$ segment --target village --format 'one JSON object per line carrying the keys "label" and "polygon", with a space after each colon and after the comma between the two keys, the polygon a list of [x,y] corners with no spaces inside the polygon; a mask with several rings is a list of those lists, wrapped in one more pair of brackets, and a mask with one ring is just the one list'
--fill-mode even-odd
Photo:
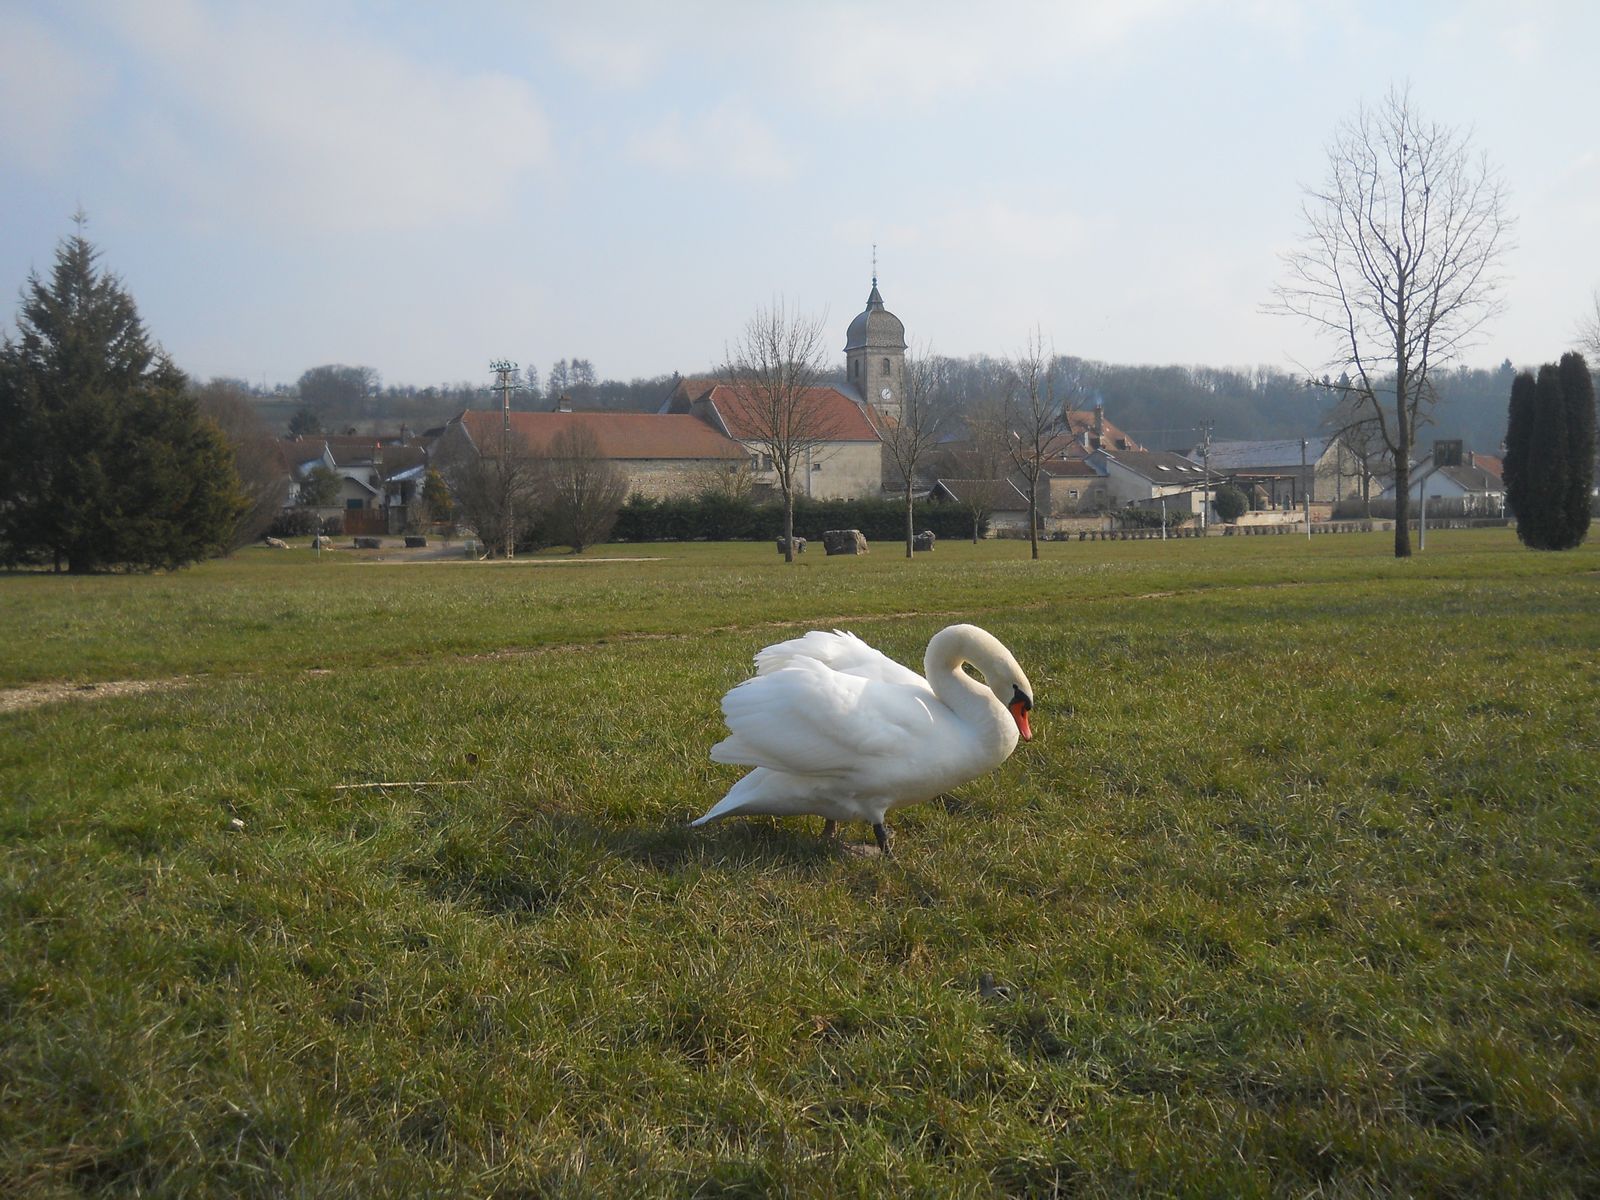
{"label": "village", "polygon": [[[1211,440],[1203,430],[1185,451],[1151,449],[1120,428],[1098,400],[1089,409],[1072,408],[1070,396],[1054,411],[1034,480],[999,452],[984,453],[969,422],[944,428],[909,482],[917,504],[961,506],[971,511],[986,537],[1027,537],[1031,506],[1042,538],[1287,531],[1341,531],[1392,527],[1393,481],[1378,455],[1347,433],[1314,432],[1297,439]],[[392,434],[304,434],[285,437],[278,444],[289,481],[285,509],[314,509],[324,529],[354,536],[418,535],[440,525],[424,498],[430,470],[453,489],[468,465],[501,457],[512,443],[537,456],[576,431],[625,479],[627,495],[662,501],[720,489],[760,500],[777,498],[778,484],[759,415],[724,377],[676,378],[656,412],[583,411],[562,394],[544,411],[513,410],[506,391],[501,408],[466,408],[444,424],[414,433],[403,424]],[[797,496],[817,500],[900,498],[907,488],[890,443],[904,415],[908,347],[904,323],[885,307],[875,276],[865,307],[848,325],[844,346],[846,383],[811,386],[804,398],[824,434],[806,448],[796,487]],[[1421,447],[1410,472],[1412,498],[1424,497],[1429,519],[1478,522],[1506,520],[1501,458],[1447,441]],[[307,481],[315,471],[338,485],[308,499]]]}

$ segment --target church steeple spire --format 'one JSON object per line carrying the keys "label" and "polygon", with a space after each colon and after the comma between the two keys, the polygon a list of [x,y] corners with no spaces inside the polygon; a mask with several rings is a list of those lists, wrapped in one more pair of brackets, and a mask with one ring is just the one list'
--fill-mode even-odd
{"label": "church steeple spire", "polygon": [[877,248],[875,243],[872,248],[872,287],[863,311],[854,318],[847,332],[845,349],[847,377],[858,398],[892,420],[899,419],[906,347],[903,323],[887,310],[878,288]]}

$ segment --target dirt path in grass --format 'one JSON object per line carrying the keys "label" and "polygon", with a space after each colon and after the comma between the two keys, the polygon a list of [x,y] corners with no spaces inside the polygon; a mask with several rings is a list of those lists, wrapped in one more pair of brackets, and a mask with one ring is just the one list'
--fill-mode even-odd
{"label": "dirt path in grass", "polygon": [[19,711],[50,703],[71,700],[86,700],[139,694],[154,691],[170,690],[191,681],[189,675],[157,679],[109,681],[80,684],[61,682],[46,682],[0,689],[0,714]]}

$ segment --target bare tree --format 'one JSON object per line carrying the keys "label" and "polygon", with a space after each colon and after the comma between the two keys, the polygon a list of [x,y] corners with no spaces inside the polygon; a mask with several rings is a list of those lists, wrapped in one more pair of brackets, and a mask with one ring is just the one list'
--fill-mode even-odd
{"label": "bare tree", "polygon": [[1269,311],[1303,318],[1334,347],[1327,367],[1347,372],[1355,409],[1373,419],[1394,467],[1396,504],[1395,556],[1411,554],[1408,520],[1411,453],[1419,423],[1433,403],[1432,372],[1472,345],[1485,322],[1500,310],[1498,263],[1507,246],[1512,220],[1505,214],[1505,187],[1483,157],[1471,157],[1467,137],[1455,129],[1424,121],[1413,107],[1408,89],[1392,89],[1376,109],[1362,108],[1338,129],[1328,149],[1329,174],[1321,188],[1309,188],[1303,211],[1307,228],[1299,247],[1283,256],[1288,278],[1276,287]]}
{"label": "bare tree", "polygon": [[245,389],[233,380],[215,379],[193,390],[201,414],[217,424],[232,449],[240,491],[247,505],[236,521],[229,544],[230,551],[258,539],[282,509],[288,497],[292,481],[278,442]]}
{"label": "bare tree", "polygon": [[536,511],[542,466],[523,436],[506,432],[454,467],[449,483],[465,522],[475,530],[487,555],[498,549],[508,558],[513,555],[517,535],[529,527]]}
{"label": "bare tree", "polygon": [[1342,501],[1345,495],[1343,480],[1354,480],[1361,497],[1363,515],[1371,517],[1371,484],[1390,473],[1390,462],[1377,419],[1350,383],[1348,376],[1342,374],[1336,382],[1324,377],[1318,387],[1333,399],[1334,406],[1322,424],[1331,432],[1337,446],[1335,460],[1337,501]]}
{"label": "bare tree", "polygon": [[1011,485],[1005,476],[1010,463],[1003,396],[996,394],[969,397],[961,417],[967,433],[964,440],[941,448],[935,456],[936,470],[946,482],[954,485],[955,500],[972,519],[972,542],[977,545],[983,525]]}
{"label": "bare tree", "polygon": [[940,389],[942,360],[937,358],[925,347],[919,345],[905,360],[902,404],[898,420],[893,421],[883,432],[885,455],[903,489],[905,508],[905,551],[907,558],[913,557],[914,527],[914,495],[918,470],[925,466],[939,439],[941,427],[940,412],[936,405],[936,398]]}
{"label": "bare tree", "polygon": [[568,545],[577,553],[609,536],[628,491],[628,479],[621,469],[601,454],[596,436],[586,426],[574,426],[560,431],[552,438],[543,464],[540,492],[552,542]]}
{"label": "bare tree", "polygon": [[748,458],[726,463],[704,463],[690,469],[685,473],[689,493],[698,497],[727,501],[747,501],[753,496],[756,481],[754,472]]}
{"label": "bare tree", "polygon": [[789,312],[780,298],[768,308],[758,310],[747,323],[718,374],[730,391],[746,441],[771,462],[784,503],[785,560],[793,563],[793,502],[806,470],[838,432],[830,403],[831,391],[817,386],[828,353],[822,318]]}
{"label": "bare tree", "polygon": [[1060,403],[1056,399],[1052,354],[1047,355],[1042,337],[1036,330],[1029,338],[1023,351],[1010,361],[1012,381],[1007,393],[1006,414],[1007,447],[1013,467],[1027,483],[1031,558],[1038,559],[1039,482],[1062,427]]}
{"label": "bare tree", "polygon": [[1592,311],[1580,319],[1577,334],[1580,349],[1589,360],[1600,365],[1600,290],[1596,290],[1592,295]]}

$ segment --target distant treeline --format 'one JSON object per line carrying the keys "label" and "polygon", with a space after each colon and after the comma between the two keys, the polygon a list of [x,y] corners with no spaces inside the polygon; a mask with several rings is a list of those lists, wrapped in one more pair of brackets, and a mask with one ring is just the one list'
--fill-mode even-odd
{"label": "distant treeline", "polygon": [[[1072,408],[1086,410],[1103,403],[1106,419],[1151,449],[1188,450],[1201,440],[1200,426],[1210,422],[1214,440],[1249,440],[1296,437],[1325,432],[1337,398],[1332,390],[1278,368],[1124,365],[1063,356],[1055,361],[1056,395]],[[488,381],[427,386],[383,384],[375,369],[334,364],[305,371],[296,385],[267,392],[236,380],[234,385],[258,398],[277,425],[297,418],[298,432],[389,429],[405,421],[417,432],[466,409],[499,405],[499,397]],[[517,410],[548,410],[565,394],[579,410],[655,412],[669,394],[679,376],[670,374],[625,381],[599,378],[587,359],[558,360],[541,383],[537,369],[520,374],[510,404]],[[1509,360],[1494,369],[1464,367],[1441,372],[1434,379],[1439,398],[1431,428],[1418,439],[1424,445],[1433,437],[1460,437],[1474,450],[1495,453],[1504,435],[1513,368]],[[1005,392],[1008,374],[1004,359],[976,354],[965,358],[940,358],[940,402],[951,423]],[[826,381],[844,384],[842,368]]]}

